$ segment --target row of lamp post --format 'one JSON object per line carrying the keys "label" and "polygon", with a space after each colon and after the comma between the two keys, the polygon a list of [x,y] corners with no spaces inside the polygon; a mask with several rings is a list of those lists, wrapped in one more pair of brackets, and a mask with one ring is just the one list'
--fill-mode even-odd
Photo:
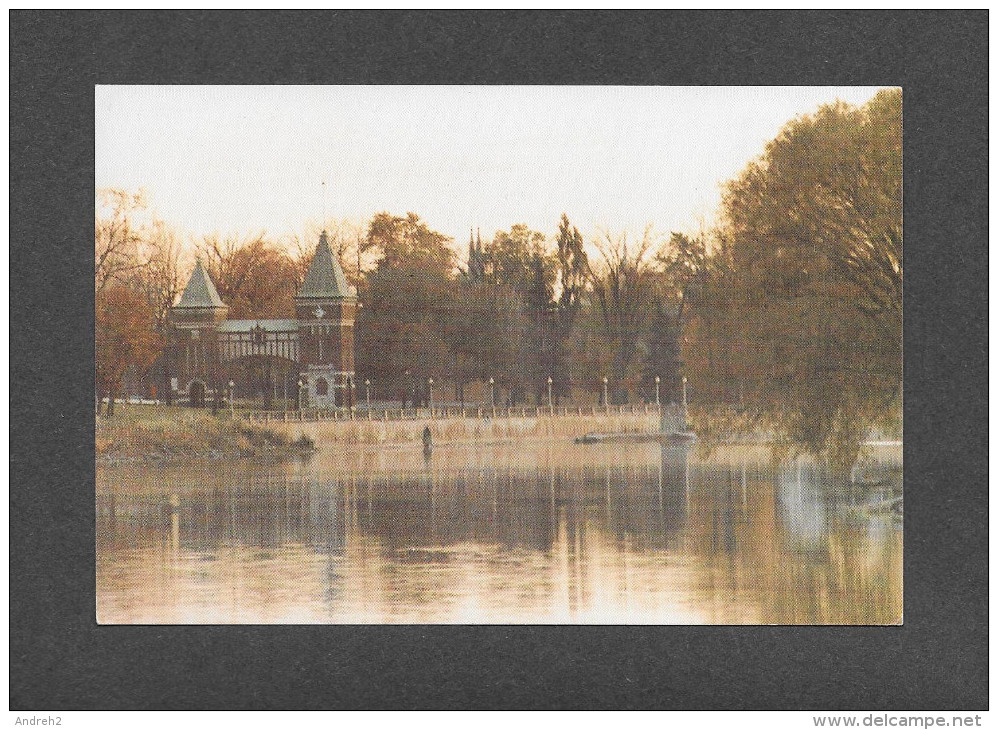
{"label": "row of lamp post", "polygon": [[[547,382],[549,411],[553,413],[553,378],[548,375]],[[490,389],[490,406],[495,409],[495,377],[490,377],[488,381]],[[603,399],[604,405],[609,405],[608,398],[608,386],[609,380],[607,376],[603,376],[602,380],[603,386]],[[660,406],[660,386],[661,380],[660,376],[655,376],[655,404]],[[685,412],[687,399],[686,391],[687,385],[687,379],[684,375],[682,379],[683,388],[682,393],[682,404]],[[428,380],[428,397],[430,409],[433,407],[432,392],[433,380],[431,376]],[[368,388],[367,402],[370,408],[369,380],[365,380],[365,384]]]}
{"label": "row of lamp post", "polygon": [[[553,378],[548,375],[547,382],[549,412],[553,414]],[[298,386],[299,390],[298,399],[299,410],[304,410],[303,399],[305,384],[304,379],[298,379]],[[687,379],[684,375],[682,379],[682,407],[684,414],[687,409]],[[490,397],[491,407],[495,410],[495,377],[490,377],[488,381],[490,389]],[[229,380],[229,394],[230,414],[234,415],[234,381]],[[433,377],[427,379],[428,389],[428,401],[431,412],[433,408]],[[607,376],[603,376],[602,380],[603,386],[603,400],[604,406],[608,406],[608,386],[609,380]],[[660,406],[660,384],[661,380],[659,376],[655,376],[655,405]],[[367,409],[371,408],[370,379],[364,380]]]}

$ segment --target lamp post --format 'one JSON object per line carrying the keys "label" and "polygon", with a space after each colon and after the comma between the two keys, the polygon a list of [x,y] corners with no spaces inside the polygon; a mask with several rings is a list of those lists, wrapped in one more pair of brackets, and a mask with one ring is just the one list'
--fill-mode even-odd
{"label": "lamp post", "polygon": [[603,385],[603,393],[604,405],[608,412],[609,409],[608,392],[608,377],[604,375],[602,379]]}
{"label": "lamp post", "polygon": [[234,419],[234,381],[230,380],[228,384],[229,386],[230,417]]}
{"label": "lamp post", "polygon": [[548,394],[549,408],[549,412],[553,417],[553,408],[552,389],[552,385],[553,381],[551,376],[548,376],[547,380]]}
{"label": "lamp post", "polygon": [[305,383],[301,377],[298,381],[298,402],[299,412],[302,413],[304,408],[303,401],[303,395]]}
{"label": "lamp post", "polygon": [[493,377],[490,377],[489,379],[491,407],[493,411],[493,417],[495,414],[495,391],[494,393],[495,382]]}
{"label": "lamp post", "polygon": [[430,411],[430,417],[433,418],[433,393],[432,391],[433,381],[432,377],[428,379],[428,403]]}
{"label": "lamp post", "polygon": [[371,404],[370,401],[370,380],[366,378],[364,382],[366,393],[366,403],[368,411],[370,411]]}
{"label": "lamp post", "polygon": [[660,399],[659,395],[660,385],[660,377],[655,375],[655,400],[656,406],[660,406]]}
{"label": "lamp post", "polygon": [[682,402],[683,426],[684,432],[686,429],[686,425],[688,422],[687,397],[687,378],[683,375],[682,382]]}

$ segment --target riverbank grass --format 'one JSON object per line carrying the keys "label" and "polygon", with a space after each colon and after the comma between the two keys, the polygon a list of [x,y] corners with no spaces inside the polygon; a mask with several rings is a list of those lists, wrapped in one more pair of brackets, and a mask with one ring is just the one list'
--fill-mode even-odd
{"label": "riverbank grass", "polygon": [[255,457],[278,459],[314,450],[314,443],[306,437],[293,440],[283,431],[249,423],[239,418],[231,419],[226,411],[213,416],[210,411],[176,407],[148,405],[126,405],[118,410],[112,418],[97,416],[95,430],[97,459],[106,463],[141,461],[153,462],[192,459],[229,459]]}

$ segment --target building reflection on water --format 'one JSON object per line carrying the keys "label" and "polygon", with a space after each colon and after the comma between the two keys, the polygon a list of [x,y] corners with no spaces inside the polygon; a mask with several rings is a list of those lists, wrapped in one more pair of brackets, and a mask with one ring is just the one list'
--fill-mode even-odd
{"label": "building reflection on water", "polygon": [[394,460],[370,453],[297,464],[146,470],[107,468],[98,473],[98,618],[105,623],[353,622],[734,623],[897,623],[901,615],[901,530],[899,521],[855,511],[855,497],[830,488],[822,468],[808,463],[773,467],[765,450],[745,448],[702,460],[685,445],[538,445],[526,450],[438,449],[428,461],[400,451]]}

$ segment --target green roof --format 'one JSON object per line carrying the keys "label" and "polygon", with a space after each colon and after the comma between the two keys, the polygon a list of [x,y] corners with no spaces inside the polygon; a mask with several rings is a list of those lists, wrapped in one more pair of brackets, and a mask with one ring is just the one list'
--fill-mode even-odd
{"label": "green roof", "polygon": [[175,308],[203,309],[222,308],[227,308],[221,299],[210,277],[199,259],[178,303]]}
{"label": "green roof", "polygon": [[325,230],[320,237],[319,243],[297,298],[311,299],[348,298],[356,296],[353,289],[349,286],[341,265],[332,251]]}

